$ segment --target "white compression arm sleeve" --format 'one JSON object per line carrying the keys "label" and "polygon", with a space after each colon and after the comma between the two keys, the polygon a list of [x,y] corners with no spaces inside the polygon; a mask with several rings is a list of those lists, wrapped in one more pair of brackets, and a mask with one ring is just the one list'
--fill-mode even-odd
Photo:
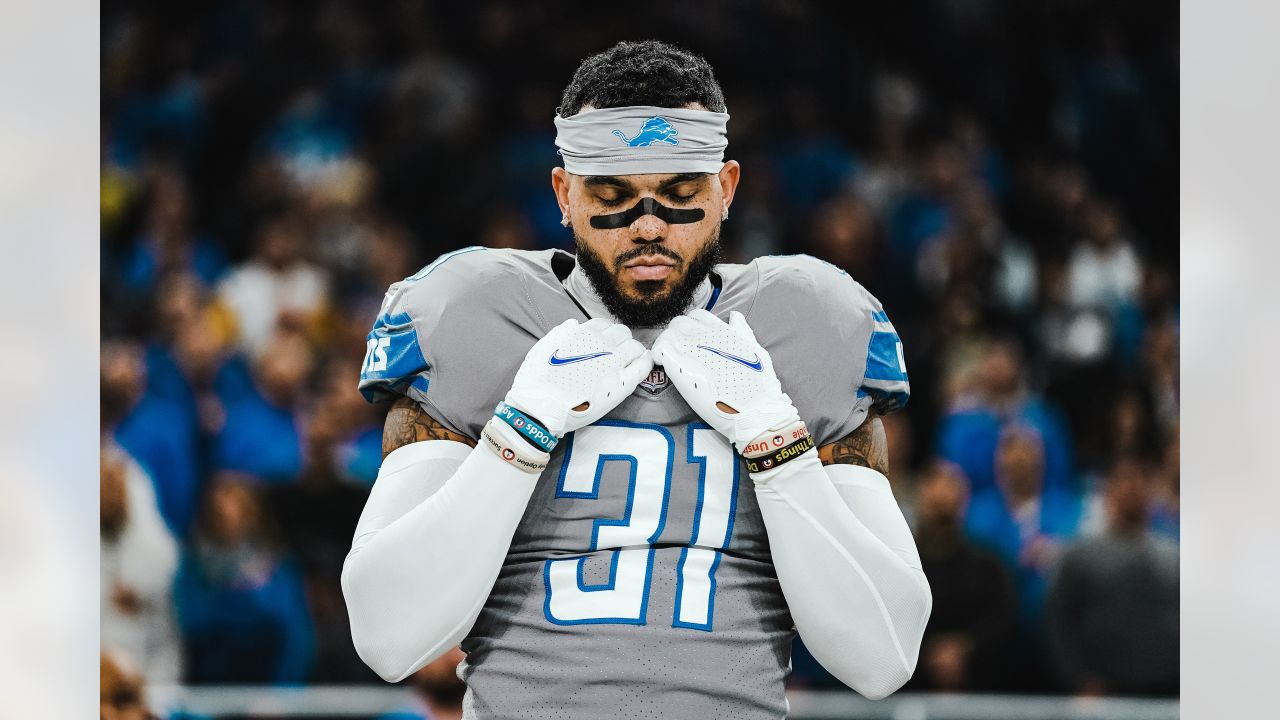
{"label": "white compression arm sleeve", "polygon": [[354,646],[363,661],[388,682],[397,682],[457,644],[470,631],[494,584],[538,476],[518,469],[482,445],[473,449],[453,441],[424,441],[400,447],[387,456],[363,512],[342,572],[342,586],[348,609]]}
{"label": "white compression arm sleeve", "polygon": [[776,469],[753,475],[756,494],[769,537],[775,569],[799,634],[814,657],[837,678],[870,699],[880,699],[894,692],[910,678],[917,664],[922,636],[932,605],[932,598],[911,533],[888,487],[887,478],[872,469],[843,465],[824,468],[813,451]]}

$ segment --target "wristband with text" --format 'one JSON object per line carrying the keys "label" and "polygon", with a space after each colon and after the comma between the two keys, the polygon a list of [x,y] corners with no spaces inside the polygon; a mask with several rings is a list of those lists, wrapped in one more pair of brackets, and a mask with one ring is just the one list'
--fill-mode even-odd
{"label": "wristband with text", "polygon": [[504,402],[500,402],[495,409],[495,416],[510,426],[542,451],[550,453],[558,445],[558,439],[547,430],[543,425],[519,410]]}
{"label": "wristband with text", "polygon": [[482,441],[503,460],[526,472],[534,474],[541,473],[546,467],[551,456],[531,446],[510,426],[495,416],[488,421],[481,432]]}
{"label": "wristband with text", "polygon": [[776,450],[771,450],[767,454],[751,458],[743,457],[749,473],[757,473],[774,469],[796,458],[815,447],[815,441],[811,435],[806,434],[801,438]]}
{"label": "wristband with text", "polygon": [[801,420],[797,420],[779,429],[764,433],[740,449],[740,454],[747,458],[757,458],[767,456],[776,451],[801,439],[809,434],[805,423]]}

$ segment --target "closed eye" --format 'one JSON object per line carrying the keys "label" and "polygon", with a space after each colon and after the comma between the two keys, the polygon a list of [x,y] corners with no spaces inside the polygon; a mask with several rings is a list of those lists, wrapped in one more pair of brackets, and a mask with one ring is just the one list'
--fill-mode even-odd
{"label": "closed eye", "polygon": [[694,199],[704,188],[708,187],[709,183],[706,174],[688,174],[690,175],[679,176],[668,182],[662,189],[663,196],[677,203],[686,203]]}
{"label": "closed eye", "polygon": [[620,193],[615,195],[597,195],[596,198],[599,203],[607,207],[612,207],[620,205],[631,198],[630,194]]}

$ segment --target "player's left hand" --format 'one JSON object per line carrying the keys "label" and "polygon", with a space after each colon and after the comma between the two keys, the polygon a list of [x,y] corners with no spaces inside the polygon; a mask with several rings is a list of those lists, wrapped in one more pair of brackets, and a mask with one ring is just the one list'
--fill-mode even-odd
{"label": "player's left hand", "polygon": [[706,310],[700,309],[674,319],[654,343],[652,350],[655,363],[663,366],[668,377],[696,413],[740,449],[770,430],[777,430],[800,419],[789,395],[783,392],[769,354],[760,344],[741,313],[733,311],[727,324]]}

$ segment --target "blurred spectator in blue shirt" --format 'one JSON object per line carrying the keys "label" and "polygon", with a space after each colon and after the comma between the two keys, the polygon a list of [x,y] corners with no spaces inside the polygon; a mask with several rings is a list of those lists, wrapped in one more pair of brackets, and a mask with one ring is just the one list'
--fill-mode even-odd
{"label": "blurred spectator in blue shirt", "polygon": [[959,465],[971,482],[975,499],[994,487],[996,450],[1002,431],[1012,425],[1030,427],[1040,438],[1044,487],[1057,491],[1073,491],[1075,484],[1070,436],[1057,408],[1027,389],[1023,371],[1021,351],[1013,339],[989,342],[978,361],[975,387],[955,400],[949,414],[940,422],[937,438],[938,455]]}
{"label": "blurred spectator in blue shirt", "polygon": [[156,304],[153,314],[154,330],[146,348],[147,392],[180,406],[189,417],[193,427],[198,425],[199,414],[197,394],[190,378],[191,370],[183,352],[182,344],[194,340],[213,340],[204,322],[205,288],[197,276],[186,272],[175,272],[158,279],[155,296],[163,301]]}
{"label": "blurred spectator in blue shirt", "polygon": [[[171,43],[171,47],[184,58],[164,67],[157,67],[149,75],[150,81],[130,89],[120,101],[108,141],[110,161],[125,169],[136,169],[144,162],[148,150],[158,145],[169,148],[184,160],[193,154],[202,135],[205,123],[205,90],[199,78],[184,71],[181,66],[190,56],[183,43]],[[138,39],[139,33],[132,33]]]}
{"label": "blurred spectator in blue shirt", "polygon": [[150,180],[144,227],[121,258],[120,278],[130,295],[136,298],[144,297],[157,288],[159,279],[174,272],[190,272],[207,285],[215,284],[226,269],[227,263],[222,245],[208,237],[197,233],[193,227],[191,201],[185,177],[170,165],[160,164],[149,170]]}
{"label": "blurred spectator in blue shirt", "polygon": [[812,92],[801,88],[792,88],[784,104],[786,119],[783,124],[786,128],[788,141],[773,147],[773,167],[778,176],[778,188],[788,205],[797,216],[809,215],[817,204],[824,202],[852,182],[857,170],[858,162],[842,134],[835,132],[825,116],[824,106]]}
{"label": "blurred spectator in blue shirt", "polygon": [[103,345],[101,351],[101,408],[106,431],[131,456],[137,460],[154,484],[160,511],[171,531],[179,538],[185,534],[195,513],[199,489],[195,428],[189,413],[180,405],[149,392],[144,353],[140,345],[129,342],[110,342]]}
{"label": "blurred spectator in blue shirt", "polygon": [[294,482],[302,466],[303,445],[298,412],[298,407],[311,375],[314,361],[312,348],[299,332],[280,328],[270,342],[270,350],[259,357],[254,365],[252,389],[227,402],[225,424],[214,442],[214,464],[217,469],[239,471],[259,477],[270,483]]}
{"label": "blurred spectator in blue shirt", "polygon": [[1027,427],[1013,427],[1002,433],[996,455],[997,487],[974,493],[965,527],[972,538],[995,551],[1012,575],[1018,599],[1017,638],[1013,665],[1023,687],[1044,689],[1048,679],[1044,653],[1043,612],[1048,574],[1056,562],[1064,544],[1076,535],[1081,503],[1075,495],[1063,489],[1047,487],[1045,483],[1043,445],[1035,430]]}
{"label": "blurred spectator in blue shirt", "polygon": [[188,681],[194,683],[229,684],[241,683],[294,684],[308,680],[313,660],[314,631],[300,573],[276,548],[269,517],[257,491],[246,479],[225,475],[214,478],[202,509],[194,542],[182,560],[175,586],[179,618],[188,651]]}
{"label": "blurred spectator in blue shirt", "polygon": [[929,239],[948,230],[955,221],[953,203],[958,191],[969,183],[977,181],[961,147],[953,142],[942,140],[933,143],[919,153],[915,187],[903,193],[893,207],[887,210],[886,252],[881,270],[890,276],[906,280],[890,297],[902,298],[904,302],[910,302],[909,297],[916,286],[915,266],[919,253]]}
{"label": "blurred spectator in blue shirt", "polygon": [[[147,377],[147,393],[176,405],[186,416],[186,423],[195,435],[197,451],[192,460],[200,476],[207,476],[210,460],[209,439],[223,429],[225,418],[225,404],[227,400],[238,398],[249,384],[243,358],[229,352],[231,327],[227,317],[218,313],[218,307],[210,302],[207,288],[194,276],[187,272],[166,276],[158,285],[158,296],[165,300],[156,310],[155,329],[146,351]],[[185,520],[184,533],[195,513],[194,501]]]}

